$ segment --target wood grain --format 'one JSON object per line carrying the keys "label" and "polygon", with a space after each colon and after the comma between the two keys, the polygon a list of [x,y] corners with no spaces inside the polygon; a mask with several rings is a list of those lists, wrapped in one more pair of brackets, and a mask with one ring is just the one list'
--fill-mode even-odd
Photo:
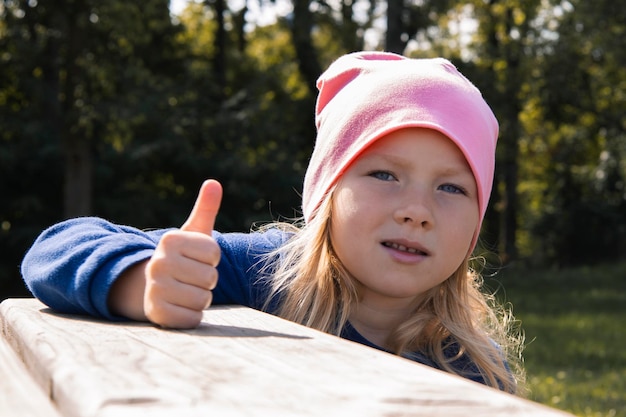
{"label": "wood grain", "polygon": [[48,398],[39,385],[35,382],[18,356],[4,338],[0,338],[0,416],[5,417],[38,417],[42,416],[51,417],[56,417],[60,416]]}
{"label": "wood grain", "polygon": [[205,312],[202,324],[197,329],[186,331],[165,330],[143,323],[111,323],[84,317],[56,314],[35,299],[9,299],[0,304],[4,337],[20,355],[33,377],[65,416],[208,416],[417,416],[563,416],[567,414],[524,400],[398,357],[328,335],[248,308],[235,306],[213,307]]}

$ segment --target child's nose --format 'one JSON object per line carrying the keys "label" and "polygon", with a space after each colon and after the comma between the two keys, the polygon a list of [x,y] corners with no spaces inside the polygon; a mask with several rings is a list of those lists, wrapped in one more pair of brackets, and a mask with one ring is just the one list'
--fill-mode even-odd
{"label": "child's nose", "polygon": [[413,189],[408,191],[404,197],[400,199],[399,203],[394,213],[394,217],[397,222],[403,224],[410,224],[411,226],[427,228],[434,226],[434,218],[432,208],[432,202],[430,197],[422,190],[417,190]]}

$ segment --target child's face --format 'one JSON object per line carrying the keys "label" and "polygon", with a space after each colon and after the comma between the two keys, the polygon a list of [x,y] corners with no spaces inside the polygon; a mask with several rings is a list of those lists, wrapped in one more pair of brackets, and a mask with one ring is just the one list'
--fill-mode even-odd
{"label": "child's face", "polygon": [[397,307],[398,302],[412,303],[417,297],[450,277],[468,254],[479,219],[477,188],[473,174],[464,156],[452,141],[437,131],[427,129],[411,128],[394,132],[380,139],[360,156],[343,175],[333,195],[331,238],[337,255],[352,276],[359,282],[362,299]]}

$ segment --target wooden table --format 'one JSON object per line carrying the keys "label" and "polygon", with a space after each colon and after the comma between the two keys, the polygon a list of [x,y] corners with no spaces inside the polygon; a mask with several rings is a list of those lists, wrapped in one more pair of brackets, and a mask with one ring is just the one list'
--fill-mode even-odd
{"label": "wooden table", "polygon": [[0,369],[2,373],[0,411],[1,416],[55,416],[55,407],[61,416],[116,416],[246,416],[481,416],[567,416],[567,414],[398,357],[328,335],[248,308],[235,306],[213,307],[206,311],[201,325],[195,330],[165,330],[143,323],[111,323],[86,317],[57,314],[35,299],[7,299],[0,304],[2,335],[0,347]]}

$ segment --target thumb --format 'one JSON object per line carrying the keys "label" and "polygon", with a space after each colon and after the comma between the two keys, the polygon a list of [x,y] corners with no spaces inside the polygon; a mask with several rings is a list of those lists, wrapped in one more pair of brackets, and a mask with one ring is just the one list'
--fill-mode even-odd
{"label": "thumb", "polygon": [[202,185],[195,203],[190,215],[180,230],[187,231],[200,232],[211,236],[214,226],[216,217],[218,213],[222,196],[222,186],[217,180],[206,180]]}

